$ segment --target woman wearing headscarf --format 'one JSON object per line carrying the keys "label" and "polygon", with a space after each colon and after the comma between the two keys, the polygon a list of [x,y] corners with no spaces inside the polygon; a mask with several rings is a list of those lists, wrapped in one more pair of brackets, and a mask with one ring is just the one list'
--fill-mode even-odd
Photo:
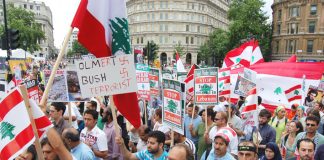
{"label": "woman wearing headscarf", "polygon": [[294,119],[292,120],[297,120],[302,123],[304,129],[305,127],[306,129],[306,123],[305,119],[306,121],[305,111],[305,107],[303,106],[298,106],[297,109],[297,113]]}
{"label": "woman wearing headscarf", "polygon": [[270,142],[266,144],[265,153],[265,155],[259,160],[282,160],[281,154],[279,148],[277,144],[272,142]]}
{"label": "woman wearing headscarf", "polygon": [[288,127],[288,134],[286,135],[282,138],[281,147],[282,152],[283,156],[287,159],[294,157],[294,154],[293,145],[295,141],[296,137],[296,135],[300,133],[301,132],[303,132],[303,128],[302,124],[298,121],[290,121]]}
{"label": "woman wearing headscarf", "polygon": [[286,117],[286,111],[284,106],[278,106],[276,110],[274,115],[269,122],[269,125],[273,127],[276,131],[276,143],[279,144],[280,144],[280,141],[282,134],[284,131],[286,127],[287,122],[288,124],[288,119]]}

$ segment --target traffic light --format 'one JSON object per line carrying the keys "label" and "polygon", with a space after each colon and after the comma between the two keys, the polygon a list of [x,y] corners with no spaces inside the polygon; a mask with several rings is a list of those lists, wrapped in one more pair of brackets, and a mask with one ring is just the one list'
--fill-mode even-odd
{"label": "traffic light", "polygon": [[0,43],[0,48],[3,50],[7,50],[7,40],[4,34],[2,36],[1,34]]}
{"label": "traffic light", "polygon": [[10,44],[10,49],[11,49],[13,50],[18,48],[19,46],[19,41],[20,37],[19,30],[15,29],[10,29],[8,30],[9,32],[9,36],[10,42],[9,40]]}

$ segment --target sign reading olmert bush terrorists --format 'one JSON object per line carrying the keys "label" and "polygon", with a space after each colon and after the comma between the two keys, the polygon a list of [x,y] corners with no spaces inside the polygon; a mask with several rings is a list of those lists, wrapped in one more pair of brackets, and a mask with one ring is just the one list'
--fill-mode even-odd
{"label": "sign reading olmert bush terrorists", "polygon": [[214,68],[195,69],[194,77],[194,96],[195,104],[198,105],[216,105],[218,102],[218,77],[217,79],[218,73],[218,68],[216,67],[212,67]]}
{"label": "sign reading olmert bush terrorists", "polygon": [[129,54],[130,55],[123,55],[108,57],[93,59],[82,61],[78,61],[76,64],[81,91],[82,97],[85,98],[97,96],[102,96],[118,94],[133,92],[137,92],[136,74],[134,64],[134,60],[133,55]]}
{"label": "sign reading olmert bush terrorists", "polygon": [[181,134],[184,134],[184,116],[185,96],[185,84],[175,80],[165,79],[162,80],[163,90],[163,111],[162,122],[167,125],[175,131]]}

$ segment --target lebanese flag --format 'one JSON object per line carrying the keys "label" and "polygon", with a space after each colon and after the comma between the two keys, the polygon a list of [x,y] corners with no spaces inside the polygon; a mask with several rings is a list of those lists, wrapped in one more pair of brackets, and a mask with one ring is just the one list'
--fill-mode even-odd
{"label": "lebanese flag", "polygon": [[285,91],[286,96],[289,103],[295,100],[300,100],[302,99],[301,90],[301,86],[300,84],[295,86],[294,86]]}
{"label": "lebanese flag", "polygon": [[177,51],[176,52],[176,57],[177,67],[176,65],[177,69],[177,72],[186,72],[186,71],[180,57]]}
{"label": "lebanese flag", "polygon": [[15,158],[30,146],[34,142],[35,138],[29,116],[23,99],[18,89],[16,88],[9,93],[0,103],[0,136],[1,134],[0,143],[0,159],[5,160],[11,160]]}
{"label": "lebanese flag", "polygon": [[240,64],[246,67],[250,66],[250,63],[254,46],[254,40],[252,40],[247,42],[246,42],[239,47],[232,50],[227,53],[224,59],[223,66],[222,68],[225,68],[237,65],[238,64]]}
{"label": "lebanese flag", "polygon": [[219,81],[218,85],[219,89],[219,95],[222,96],[226,97],[230,97],[230,84],[231,86],[230,81],[231,83],[230,78],[231,78],[230,75],[231,68],[230,67],[228,68],[224,68],[219,70],[218,77],[218,81]]}
{"label": "lebanese flag", "polygon": [[244,113],[253,111],[257,109],[258,98],[257,91],[256,87],[252,88],[248,93],[248,96],[246,97],[245,102],[241,108],[242,109],[241,113]]}
{"label": "lebanese flag", "polygon": [[29,102],[30,102],[30,106],[32,111],[33,119],[34,119],[38,134],[38,135],[41,140],[45,136],[48,129],[52,127],[53,127],[53,125],[49,119],[42,111],[35,101],[32,99],[30,99]]}
{"label": "lebanese flag", "polygon": [[250,65],[253,65],[259,63],[263,63],[264,61],[262,53],[257,40],[254,41],[252,56],[250,61]]}
{"label": "lebanese flag", "polygon": [[187,103],[191,101],[192,99],[193,101],[194,91],[194,71],[195,69],[199,69],[199,67],[195,64],[193,64],[190,69],[187,75],[187,77],[184,81],[184,82],[186,86],[186,101]]}
{"label": "lebanese flag", "polygon": [[[131,54],[130,42],[128,28],[128,22],[126,18],[126,0],[81,0],[80,4],[73,20],[71,26],[79,29],[78,37],[78,41],[85,47],[93,54],[98,58],[116,55],[125,54]],[[137,101],[137,97],[136,92],[131,92],[133,93],[119,94],[113,96],[115,104],[120,113],[137,129],[141,124],[139,107]]]}
{"label": "lebanese flag", "polygon": [[293,54],[288,60],[287,58],[287,62],[297,62],[297,58],[296,54]]}

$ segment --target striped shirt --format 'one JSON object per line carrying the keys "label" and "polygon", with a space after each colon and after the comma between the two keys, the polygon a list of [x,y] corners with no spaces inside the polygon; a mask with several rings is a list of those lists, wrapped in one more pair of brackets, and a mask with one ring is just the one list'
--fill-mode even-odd
{"label": "striped shirt", "polygon": [[182,143],[188,146],[191,150],[195,158],[196,152],[196,148],[194,143],[192,143],[194,142],[189,139],[187,137],[186,140]]}

